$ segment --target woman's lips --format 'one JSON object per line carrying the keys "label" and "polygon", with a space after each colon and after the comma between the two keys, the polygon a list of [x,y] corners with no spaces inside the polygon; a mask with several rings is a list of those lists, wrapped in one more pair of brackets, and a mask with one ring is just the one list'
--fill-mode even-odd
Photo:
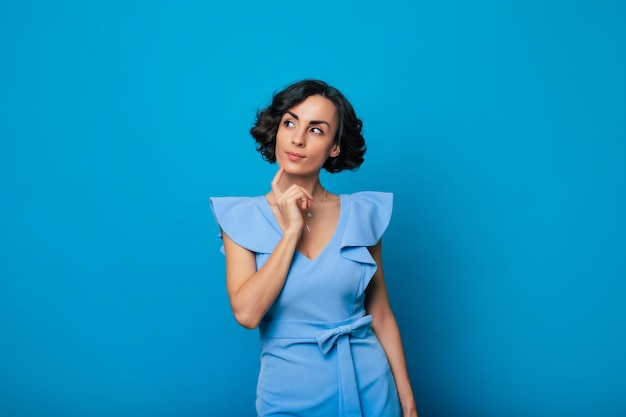
{"label": "woman's lips", "polygon": [[286,152],[286,154],[289,160],[292,161],[296,162],[301,160],[305,157],[304,156],[298,153],[294,152]]}

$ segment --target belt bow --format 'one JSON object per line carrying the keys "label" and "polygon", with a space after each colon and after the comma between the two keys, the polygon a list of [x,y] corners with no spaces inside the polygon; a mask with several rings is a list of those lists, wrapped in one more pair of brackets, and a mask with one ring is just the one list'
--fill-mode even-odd
{"label": "belt bow", "polygon": [[340,374],[340,383],[343,396],[343,412],[341,415],[347,417],[362,417],[359,392],[357,384],[353,358],[350,345],[350,337],[365,338],[372,322],[371,314],[360,318],[349,324],[343,325],[316,333],[316,339],[320,349],[325,356],[335,344],[337,345]]}
{"label": "belt bow", "polygon": [[339,337],[348,335],[353,337],[362,338],[366,336],[372,322],[371,314],[360,318],[349,324],[326,330],[321,331],[316,334],[316,338],[319,346],[323,354],[327,354],[334,345],[336,344]]}

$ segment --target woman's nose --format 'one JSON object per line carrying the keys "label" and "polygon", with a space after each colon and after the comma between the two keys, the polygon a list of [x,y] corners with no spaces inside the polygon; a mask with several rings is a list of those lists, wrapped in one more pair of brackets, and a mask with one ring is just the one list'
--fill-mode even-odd
{"label": "woman's nose", "polygon": [[299,146],[299,147],[304,145],[304,134],[303,132],[295,131],[292,137],[292,143],[297,146]]}

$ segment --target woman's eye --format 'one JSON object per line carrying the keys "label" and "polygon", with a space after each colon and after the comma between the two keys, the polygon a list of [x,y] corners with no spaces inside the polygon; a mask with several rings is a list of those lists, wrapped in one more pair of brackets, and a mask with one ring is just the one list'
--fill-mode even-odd
{"label": "woman's eye", "polygon": [[295,125],[291,120],[287,120],[283,122],[283,125],[286,127],[294,127]]}
{"label": "woman's eye", "polygon": [[315,134],[322,134],[324,133],[320,128],[314,127],[310,130]]}

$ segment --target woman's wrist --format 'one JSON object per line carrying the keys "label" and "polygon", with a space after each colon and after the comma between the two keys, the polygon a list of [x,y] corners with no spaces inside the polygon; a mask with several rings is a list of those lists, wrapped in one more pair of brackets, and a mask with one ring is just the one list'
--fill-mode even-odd
{"label": "woman's wrist", "polygon": [[300,237],[302,232],[302,228],[288,228],[283,231],[283,238],[285,239],[292,240],[297,243]]}
{"label": "woman's wrist", "polygon": [[414,401],[409,402],[411,403],[402,403],[402,408],[404,413],[410,413],[416,411],[416,405]]}
{"label": "woman's wrist", "polygon": [[404,417],[405,416],[412,416],[417,415],[416,410],[416,405],[412,391],[408,393],[404,393],[404,395],[399,395],[400,402],[402,407]]}

